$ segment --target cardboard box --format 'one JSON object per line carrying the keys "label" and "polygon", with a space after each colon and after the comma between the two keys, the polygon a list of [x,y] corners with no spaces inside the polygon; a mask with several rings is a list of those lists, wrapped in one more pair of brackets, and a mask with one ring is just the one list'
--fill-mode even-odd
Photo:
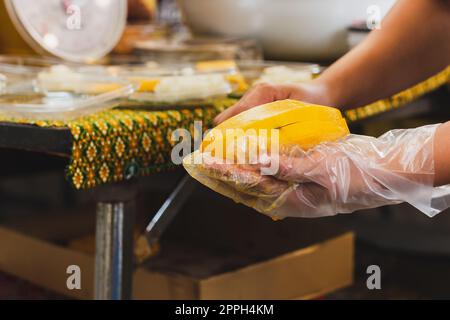
{"label": "cardboard box", "polygon": [[[172,270],[164,270],[162,260],[164,256],[149,269],[141,268],[136,270],[134,276],[134,299],[303,299],[314,298],[351,284],[353,277],[354,236],[350,232],[326,241],[275,257],[209,276],[205,276],[204,271],[197,272],[197,275],[182,274],[176,273]],[[93,295],[93,283],[94,257],[90,254],[37,239],[0,227],[0,270],[9,273],[56,292],[78,299],[91,299]],[[66,285],[67,275],[66,270],[69,265],[78,265],[81,269],[81,290],[69,290]],[[208,262],[208,256],[199,262],[208,265],[214,265]],[[217,255],[215,264],[227,265],[219,261],[221,255]]]}

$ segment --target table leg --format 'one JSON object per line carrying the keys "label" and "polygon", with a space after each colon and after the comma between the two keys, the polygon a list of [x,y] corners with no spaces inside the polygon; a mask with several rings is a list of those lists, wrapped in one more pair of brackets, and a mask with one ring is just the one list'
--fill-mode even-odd
{"label": "table leg", "polygon": [[95,299],[106,300],[132,299],[133,252],[133,229],[135,217],[134,206],[134,193],[130,191],[130,186],[127,184],[122,185],[105,186],[96,191],[97,197],[96,230],[96,248],[95,271]]}

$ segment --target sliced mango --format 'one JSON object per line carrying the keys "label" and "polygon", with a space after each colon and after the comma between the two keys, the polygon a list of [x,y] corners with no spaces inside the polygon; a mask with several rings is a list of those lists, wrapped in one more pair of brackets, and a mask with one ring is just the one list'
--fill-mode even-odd
{"label": "sliced mango", "polygon": [[246,92],[244,91],[248,90],[249,86],[245,79],[241,74],[237,73],[228,75],[224,78],[231,84],[236,92],[241,93]]}
{"label": "sliced mango", "polygon": [[137,92],[154,92],[156,87],[160,82],[160,80],[158,79],[140,78],[136,77],[132,77],[128,79],[133,82],[138,84]]}

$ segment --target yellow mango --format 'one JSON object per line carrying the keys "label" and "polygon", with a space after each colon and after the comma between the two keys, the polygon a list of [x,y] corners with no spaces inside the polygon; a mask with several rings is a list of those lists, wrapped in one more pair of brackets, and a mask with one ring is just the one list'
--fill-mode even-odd
{"label": "yellow mango", "polygon": [[160,80],[158,79],[141,78],[137,77],[130,77],[129,80],[138,84],[137,92],[154,92],[156,87],[160,82]]}
{"label": "yellow mango", "polygon": [[[253,129],[257,131],[261,129],[271,130],[272,129],[281,129],[280,134],[280,140],[281,144],[288,143],[297,139],[301,139],[301,135],[308,136],[313,136],[315,131],[318,137],[325,134],[327,131],[332,132],[336,130],[342,133],[342,120],[345,123],[339,110],[335,108],[310,104],[294,100],[287,99],[273,102],[256,107],[243,112],[225,121],[216,127],[207,134],[204,139],[201,146],[201,150],[205,150],[209,145],[219,139],[223,139],[223,145],[225,145],[226,129],[241,129],[245,131],[249,129]],[[329,123],[324,131],[323,124],[319,124],[320,121]],[[312,123],[305,126],[305,129],[301,129],[303,124],[310,122]],[[331,123],[336,123],[335,127]],[[348,134],[348,128],[345,134]]]}
{"label": "yellow mango", "polygon": [[[220,137],[216,142],[206,145],[203,151],[211,152],[212,156],[236,160],[238,158],[246,162],[253,157],[257,157],[263,153],[275,152],[285,146],[297,146],[306,151],[311,148],[322,142],[330,142],[335,141],[349,134],[349,130],[345,119],[340,119],[335,121],[314,121],[300,122],[283,127],[279,129],[273,129],[267,130],[263,129],[257,130],[251,130],[227,129],[224,137]],[[273,149],[274,143],[278,144],[277,149]],[[221,154],[218,153],[222,150]]]}
{"label": "yellow mango", "polygon": [[338,109],[308,104],[291,100],[286,100],[267,104],[246,111],[224,122],[208,133],[202,144],[202,148],[183,160],[183,165],[191,176],[212,189],[236,201],[256,209],[261,212],[273,215],[278,213],[276,209],[282,205],[296,187],[293,183],[279,180],[261,173],[253,164],[263,163],[266,158],[270,163],[269,169],[275,174],[279,168],[277,162],[269,155],[278,154],[291,154],[292,147],[307,150],[323,142],[335,141],[350,133],[345,120]]}
{"label": "yellow mango", "polygon": [[295,100],[286,99],[265,104],[252,108],[230,118],[217,126],[216,129],[239,128],[246,129],[250,128],[255,129],[269,129],[282,127],[292,123],[311,121],[315,120],[320,121],[331,121],[343,118],[341,112],[335,108],[311,104]]}
{"label": "yellow mango", "polygon": [[330,142],[335,141],[349,134],[349,130],[346,122],[344,118],[334,121],[314,121],[300,122],[280,128],[280,133],[279,134],[281,146],[294,144],[300,146],[303,150],[307,150],[322,142],[326,141]]}
{"label": "yellow mango", "polygon": [[231,84],[236,92],[241,93],[246,92],[244,91],[248,90],[249,86],[245,79],[241,74],[237,73],[228,75],[224,78]]}

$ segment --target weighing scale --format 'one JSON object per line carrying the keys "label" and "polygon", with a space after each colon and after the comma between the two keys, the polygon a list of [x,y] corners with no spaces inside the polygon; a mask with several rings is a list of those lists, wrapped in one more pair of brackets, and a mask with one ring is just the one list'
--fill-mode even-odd
{"label": "weighing scale", "polygon": [[4,53],[20,54],[27,53],[35,53],[60,58],[68,61],[89,63],[100,59],[109,53],[119,41],[126,25],[127,13],[127,0],[42,0],[38,1],[28,0],[0,0],[0,19],[2,26],[0,30],[0,50]]}

